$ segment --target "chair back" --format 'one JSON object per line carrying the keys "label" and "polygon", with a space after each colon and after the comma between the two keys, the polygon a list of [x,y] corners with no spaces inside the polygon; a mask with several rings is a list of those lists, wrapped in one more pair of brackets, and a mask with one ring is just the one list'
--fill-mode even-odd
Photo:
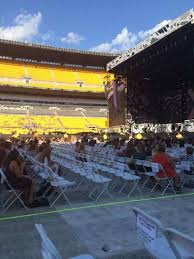
{"label": "chair back", "polygon": [[134,159],[134,164],[138,166],[142,166],[143,165],[143,161],[138,159]]}
{"label": "chair back", "polygon": [[138,174],[146,173],[145,172],[145,170],[143,166],[143,160],[135,159],[134,158],[134,162],[133,160],[135,167],[135,168]]}
{"label": "chair back", "polygon": [[151,167],[153,172],[156,173],[158,173],[160,171],[159,166],[159,164],[157,163],[151,163]]}
{"label": "chair back", "polygon": [[182,160],[181,163],[181,170],[185,171],[189,171],[190,173],[191,169],[191,162],[190,161],[186,161]]}
{"label": "chair back", "polygon": [[143,165],[145,172],[154,173],[152,169],[152,164],[151,166],[152,162],[151,161],[145,160],[143,161]]}
{"label": "chair back", "polygon": [[152,217],[141,210],[137,208],[133,208],[133,212],[135,213],[136,217],[136,223],[137,233],[144,243],[145,246],[152,246],[154,241],[159,233],[159,232],[163,232],[164,229],[160,221],[153,217]]}
{"label": "chair back", "polygon": [[165,170],[161,164],[155,163],[151,163],[151,166],[152,170],[155,174],[155,176],[153,177],[157,178],[162,179],[157,176],[158,171],[159,172],[162,172],[164,176],[161,178],[163,179],[169,179],[169,178]]}
{"label": "chair back", "polygon": [[5,188],[6,186],[6,189],[11,191],[15,194],[16,193],[14,189],[9,182],[5,174],[2,169],[0,169],[1,183],[4,184]]}
{"label": "chair back", "polygon": [[0,167],[0,177],[2,185],[4,182],[5,181],[7,180],[5,175],[2,169]]}
{"label": "chair back", "polygon": [[147,160],[144,160],[143,162],[143,166],[147,168],[151,168],[151,162]]}
{"label": "chair back", "polygon": [[43,259],[62,259],[58,251],[52,242],[47,235],[47,234],[42,224],[35,224],[35,226],[42,240],[41,251]]}
{"label": "chair back", "polygon": [[170,245],[171,248],[176,256],[177,259],[190,258],[194,258],[194,238],[191,238],[191,237],[180,232],[174,229],[170,228],[169,228],[165,230],[166,236]]}
{"label": "chair back", "polygon": [[143,242],[145,247],[150,254],[151,255],[155,258],[160,259],[165,259],[163,258],[170,259],[176,259],[174,252],[169,245],[168,240],[166,237],[165,230],[163,226],[159,220],[149,215],[137,208],[133,208],[133,212],[135,213],[136,217],[136,221],[137,233],[140,238]]}

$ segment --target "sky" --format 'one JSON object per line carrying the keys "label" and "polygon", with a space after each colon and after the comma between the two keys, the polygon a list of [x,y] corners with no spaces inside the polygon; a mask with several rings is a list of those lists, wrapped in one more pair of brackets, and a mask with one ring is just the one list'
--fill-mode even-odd
{"label": "sky", "polygon": [[194,7],[194,0],[101,0],[4,0],[0,0],[1,5],[0,20],[0,38],[5,39],[43,44],[66,48],[97,51],[120,52],[124,51],[132,47],[158,29],[188,10]]}

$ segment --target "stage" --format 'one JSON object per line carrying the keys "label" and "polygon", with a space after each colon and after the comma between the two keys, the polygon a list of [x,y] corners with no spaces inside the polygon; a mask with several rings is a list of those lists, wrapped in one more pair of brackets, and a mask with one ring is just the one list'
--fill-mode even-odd
{"label": "stage", "polygon": [[[131,120],[138,124],[147,123],[159,124],[182,123],[186,120],[190,120],[194,118],[194,78],[193,74],[194,64],[194,47],[193,43],[194,39],[194,13],[192,9],[185,13],[154,33],[150,36],[107,64],[107,71],[115,73],[115,79],[113,85],[113,89],[118,89],[125,81],[126,91],[122,93],[125,98],[125,105],[123,102],[119,90],[113,92],[113,98],[109,101],[110,113],[110,119],[109,124],[112,126],[127,124],[127,120]],[[125,111],[125,124],[124,121],[122,111]],[[115,82],[117,85],[115,88]]]}

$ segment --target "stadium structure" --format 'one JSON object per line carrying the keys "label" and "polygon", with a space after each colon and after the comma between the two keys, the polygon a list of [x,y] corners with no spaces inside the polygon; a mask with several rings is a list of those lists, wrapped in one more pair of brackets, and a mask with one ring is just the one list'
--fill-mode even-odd
{"label": "stadium structure", "polygon": [[60,132],[67,134],[75,134],[79,132],[98,132],[108,127],[108,118],[107,101],[104,94],[104,80],[113,78],[113,73],[106,73],[106,64],[116,57],[114,54],[66,49],[34,44],[4,40],[0,40],[0,134],[22,135],[34,132],[40,134],[44,134]]}

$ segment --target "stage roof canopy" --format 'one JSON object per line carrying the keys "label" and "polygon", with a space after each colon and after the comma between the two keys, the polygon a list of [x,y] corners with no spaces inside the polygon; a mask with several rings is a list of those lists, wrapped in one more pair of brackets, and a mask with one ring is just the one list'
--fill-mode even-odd
{"label": "stage roof canopy", "polygon": [[135,46],[134,48],[130,49],[107,64],[107,70],[114,73],[118,74],[126,75],[130,81],[130,79],[149,79],[150,77],[161,78],[177,76],[177,73],[183,74],[187,75],[189,71],[193,71],[194,59],[194,13],[193,8],[179,17],[169,23],[158,31],[153,34]]}
{"label": "stage roof canopy", "polygon": [[70,65],[74,65],[103,67],[105,68],[107,63],[112,60],[117,56],[111,53],[87,51],[71,49],[59,48],[51,46],[34,44],[7,40],[0,39],[0,57],[9,57],[13,59],[17,59],[30,60],[40,62],[42,61],[55,63],[63,65],[67,64]]}

